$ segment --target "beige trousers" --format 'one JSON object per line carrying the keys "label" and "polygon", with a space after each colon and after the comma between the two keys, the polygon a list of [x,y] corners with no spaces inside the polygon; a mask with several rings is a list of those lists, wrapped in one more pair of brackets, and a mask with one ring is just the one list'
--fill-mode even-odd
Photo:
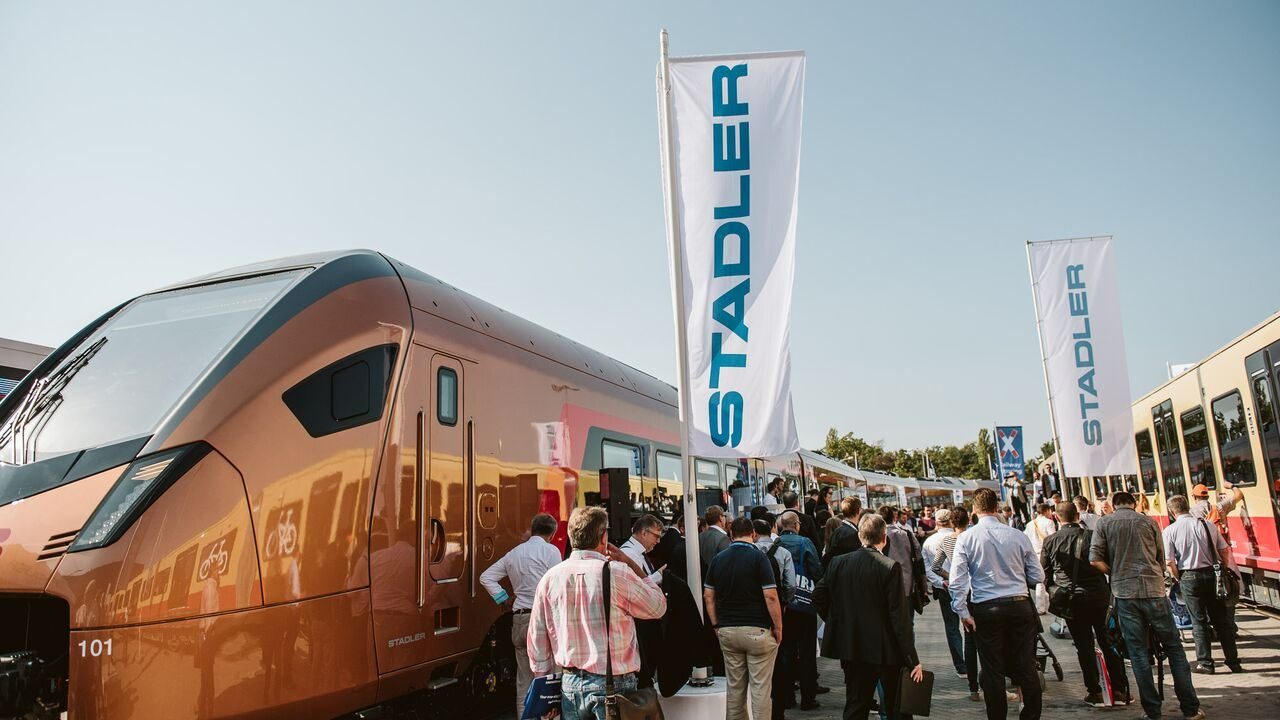
{"label": "beige trousers", "polygon": [[727,680],[727,720],[747,720],[747,705],[749,700],[752,720],[769,720],[772,716],[772,674],[779,646],[768,628],[744,627],[720,627],[717,632],[724,658]]}
{"label": "beige trousers", "polygon": [[516,710],[515,719],[519,720],[522,716],[525,698],[533,679],[533,675],[527,651],[527,636],[531,615],[527,613],[514,614],[512,621],[512,642],[514,646],[515,663],[517,672],[516,683]]}

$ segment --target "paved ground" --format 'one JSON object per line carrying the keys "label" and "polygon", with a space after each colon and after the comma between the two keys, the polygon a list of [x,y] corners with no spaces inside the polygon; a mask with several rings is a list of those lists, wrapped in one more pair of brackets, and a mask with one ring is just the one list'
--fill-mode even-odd
{"label": "paved ground", "polygon": [[[1241,629],[1240,650],[1247,674],[1237,676],[1225,671],[1214,676],[1194,675],[1194,681],[1206,715],[1212,719],[1280,720],[1280,620],[1268,615],[1241,608],[1236,619]],[[967,681],[959,678],[952,671],[942,623],[936,603],[932,603],[916,621],[917,644],[924,666],[936,673],[932,717],[957,720],[986,718],[983,703],[969,700]],[[1044,696],[1042,717],[1046,719],[1095,717],[1101,720],[1130,720],[1144,717],[1134,689],[1134,703],[1127,707],[1095,709],[1083,704],[1082,700],[1086,693],[1071,641],[1054,639],[1046,635],[1065,673],[1065,681],[1059,682],[1050,674]],[[823,707],[811,712],[787,711],[788,720],[827,720],[840,718],[845,698],[838,663],[820,658],[819,667],[823,684],[833,687],[831,693],[819,696]],[[1180,718],[1172,687],[1172,679],[1166,670],[1165,717]],[[1184,637],[1189,659],[1195,658],[1189,630]],[[1013,704],[1008,713],[1009,718],[1017,718],[1017,705]],[[1220,652],[1215,646],[1216,656],[1221,663]]]}

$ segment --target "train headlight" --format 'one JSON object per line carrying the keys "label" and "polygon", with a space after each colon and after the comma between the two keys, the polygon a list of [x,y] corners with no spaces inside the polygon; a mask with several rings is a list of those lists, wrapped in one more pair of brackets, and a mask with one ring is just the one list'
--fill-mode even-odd
{"label": "train headlight", "polygon": [[202,442],[166,451],[135,460],[126,470],[99,505],[67,551],[74,552],[106,546],[116,541],[163,492],[210,451],[210,447]]}

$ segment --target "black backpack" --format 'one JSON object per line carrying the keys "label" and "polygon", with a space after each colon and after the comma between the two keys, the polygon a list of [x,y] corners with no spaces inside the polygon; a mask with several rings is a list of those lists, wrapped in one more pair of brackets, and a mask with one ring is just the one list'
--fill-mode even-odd
{"label": "black backpack", "polygon": [[780,602],[783,607],[787,606],[792,599],[793,589],[788,587],[784,584],[783,575],[780,565],[776,557],[777,550],[780,546],[780,540],[775,540],[768,550],[766,554],[768,558],[775,578],[775,584],[777,589]]}

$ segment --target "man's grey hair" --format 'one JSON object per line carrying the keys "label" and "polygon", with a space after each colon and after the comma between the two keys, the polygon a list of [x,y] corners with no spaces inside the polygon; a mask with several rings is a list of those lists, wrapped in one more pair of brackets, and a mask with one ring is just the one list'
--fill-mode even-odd
{"label": "man's grey hair", "polygon": [[532,535],[534,535],[546,538],[553,536],[558,528],[558,522],[552,515],[545,513],[538,513],[532,519],[530,530]]}
{"label": "man's grey hair", "polygon": [[869,513],[864,515],[859,524],[858,535],[863,545],[868,547],[878,545],[884,542],[886,531],[886,523],[882,515]]}

